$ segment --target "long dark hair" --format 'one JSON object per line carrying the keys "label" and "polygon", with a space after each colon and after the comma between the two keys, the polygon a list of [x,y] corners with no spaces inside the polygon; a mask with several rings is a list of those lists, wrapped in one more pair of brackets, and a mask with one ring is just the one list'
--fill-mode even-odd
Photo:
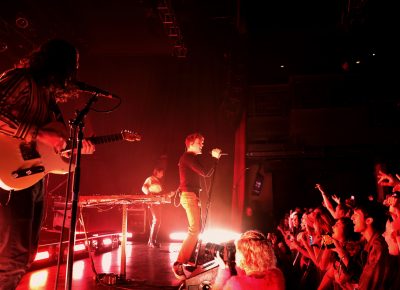
{"label": "long dark hair", "polygon": [[70,81],[76,78],[77,69],[78,53],[75,47],[67,41],[59,39],[54,39],[46,42],[37,50],[32,53],[28,59],[27,65],[27,69],[38,84],[44,86],[48,87],[53,84],[55,87],[64,88],[67,81]]}

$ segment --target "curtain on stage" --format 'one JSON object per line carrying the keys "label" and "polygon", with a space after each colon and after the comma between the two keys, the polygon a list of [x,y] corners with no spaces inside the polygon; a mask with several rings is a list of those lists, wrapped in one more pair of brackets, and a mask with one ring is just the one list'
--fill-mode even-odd
{"label": "curtain on stage", "polygon": [[245,194],[245,180],[246,166],[245,162],[246,144],[246,115],[243,111],[241,120],[239,125],[235,133],[235,142],[234,165],[233,183],[232,194],[232,208],[231,217],[232,227],[237,230],[241,232],[242,226],[242,222],[244,206]]}

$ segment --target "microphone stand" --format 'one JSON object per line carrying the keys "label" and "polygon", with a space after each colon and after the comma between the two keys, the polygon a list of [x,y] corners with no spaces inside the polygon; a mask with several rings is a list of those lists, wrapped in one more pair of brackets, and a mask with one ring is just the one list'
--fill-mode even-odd
{"label": "microphone stand", "polygon": [[[76,160],[74,173],[73,177],[73,191],[71,205],[71,219],[69,236],[68,253],[66,271],[65,290],[71,290],[72,285],[73,263],[73,258],[75,241],[76,225],[77,218],[78,200],[79,190],[80,186],[81,162],[81,153],[83,137],[84,119],[88,113],[90,109],[92,104],[98,100],[98,94],[94,94],[89,100],[81,111],[77,111],[75,120],[71,121],[70,125],[74,127],[76,133],[76,128],[78,128],[77,140],[76,153]],[[73,144],[76,144],[76,136],[73,136]],[[71,153],[73,156],[74,150],[74,146],[73,145]]]}
{"label": "microphone stand", "polygon": [[[214,168],[214,170],[208,194],[208,197],[206,206],[206,210],[204,220],[203,224],[202,222],[202,227],[200,235],[202,235],[205,229],[207,221],[209,209],[211,202],[211,196],[215,179],[217,166],[218,164],[219,159],[217,159]],[[198,264],[198,260],[202,242],[201,238],[198,242],[197,247],[196,245],[197,250],[195,258],[195,261],[194,268],[197,268]]]}

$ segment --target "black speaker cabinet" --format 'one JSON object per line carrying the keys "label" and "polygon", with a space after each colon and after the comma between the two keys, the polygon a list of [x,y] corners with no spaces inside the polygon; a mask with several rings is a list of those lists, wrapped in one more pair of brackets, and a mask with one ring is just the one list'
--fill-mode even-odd
{"label": "black speaker cabinet", "polygon": [[136,206],[134,207],[129,207],[127,211],[128,217],[128,232],[131,232],[137,234],[144,234],[146,230],[146,207],[142,206]]}

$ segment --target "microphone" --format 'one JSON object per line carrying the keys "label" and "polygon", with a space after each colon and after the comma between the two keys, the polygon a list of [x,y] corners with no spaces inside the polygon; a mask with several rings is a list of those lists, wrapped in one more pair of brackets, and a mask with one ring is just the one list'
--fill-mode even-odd
{"label": "microphone", "polygon": [[84,82],[78,81],[77,81],[73,83],[73,85],[74,89],[78,91],[92,94],[111,99],[115,98],[120,99],[118,96],[111,93],[107,91],[88,84]]}
{"label": "microphone", "polygon": [[[230,154],[226,153],[220,153],[220,156],[227,156]],[[212,151],[209,151],[209,154],[212,154]]]}

